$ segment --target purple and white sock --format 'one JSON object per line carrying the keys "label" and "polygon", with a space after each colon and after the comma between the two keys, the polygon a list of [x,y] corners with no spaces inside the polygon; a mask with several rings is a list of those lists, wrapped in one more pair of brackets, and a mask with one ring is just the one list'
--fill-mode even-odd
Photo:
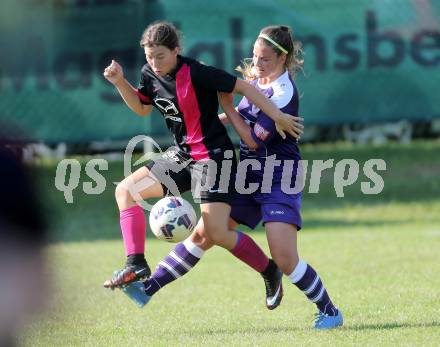
{"label": "purple and white sock", "polygon": [[193,243],[189,238],[182,243],[177,244],[175,248],[158,264],[156,269],[149,279],[143,282],[145,286],[146,294],[151,296],[163,287],[173,281],[184,275],[194,267],[203,255],[204,251]]}
{"label": "purple and white sock", "polygon": [[292,283],[302,290],[309,300],[317,305],[318,309],[322,312],[330,316],[334,316],[338,314],[338,310],[333,304],[319,276],[313,268],[308,264],[301,260],[300,260],[292,273],[288,276]]}

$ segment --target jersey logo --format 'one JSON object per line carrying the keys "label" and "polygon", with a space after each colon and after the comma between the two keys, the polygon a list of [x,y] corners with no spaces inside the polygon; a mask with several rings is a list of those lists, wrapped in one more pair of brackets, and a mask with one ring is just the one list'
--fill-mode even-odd
{"label": "jersey logo", "polygon": [[158,97],[154,99],[154,101],[156,105],[161,111],[165,116],[171,116],[179,114],[179,112],[176,106],[173,102],[168,99],[159,97]]}
{"label": "jersey logo", "polygon": [[260,111],[260,109],[254,105],[252,103],[251,105],[251,112],[253,115],[257,115]]}
{"label": "jersey logo", "polygon": [[165,158],[167,158],[177,162],[179,162],[179,159],[177,155],[177,151],[173,150],[167,150],[167,151],[163,153],[162,157]]}
{"label": "jersey logo", "polygon": [[182,122],[182,120],[178,117],[171,116],[167,115],[165,115],[164,118],[166,119],[170,119],[176,122]]}
{"label": "jersey logo", "polygon": [[263,141],[265,141],[268,137],[270,133],[270,132],[263,127],[258,123],[255,123],[254,128],[254,132],[257,137],[258,138]]}

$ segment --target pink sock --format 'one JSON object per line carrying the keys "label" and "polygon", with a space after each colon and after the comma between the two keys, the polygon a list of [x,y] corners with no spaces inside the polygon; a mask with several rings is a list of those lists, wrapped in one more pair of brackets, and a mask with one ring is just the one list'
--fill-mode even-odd
{"label": "pink sock", "polygon": [[266,268],[269,262],[269,259],[258,245],[246,234],[237,231],[238,237],[237,243],[233,249],[229,251],[235,256],[258,272],[263,272]]}
{"label": "pink sock", "polygon": [[136,205],[120,212],[120,224],[124,243],[125,251],[126,256],[133,254],[144,254],[146,233],[146,218],[143,210],[140,206]]}

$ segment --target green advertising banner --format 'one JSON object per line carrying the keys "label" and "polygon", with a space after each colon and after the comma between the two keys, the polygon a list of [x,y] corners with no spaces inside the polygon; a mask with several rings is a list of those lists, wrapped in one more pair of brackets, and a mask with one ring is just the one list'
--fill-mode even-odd
{"label": "green advertising banner", "polygon": [[163,120],[157,113],[145,118],[136,116],[124,105],[116,91],[102,76],[103,68],[115,58],[123,65],[127,79],[137,86],[140,69],[145,60],[139,41],[143,29],[152,21],[164,19],[174,22],[182,31],[184,54],[232,72],[242,59],[251,56],[252,45],[262,27],[272,24],[286,24],[292,27],[296,39],[303,43],[305,63],[304,72],[297,75],[297,84],[301,95],[300,114],[306,118],[306,125],[370,124],[405,119],[411,121],[427,121],[440,117],[439,89],[440,83],[440,2],[432,0],[243,0],[231,3],[204,1],[153,0],[2,0],[0,7],[0,123],[15,122],[35,139],[49,143],[124,140],[138,134],[161,136],[167,133]]}

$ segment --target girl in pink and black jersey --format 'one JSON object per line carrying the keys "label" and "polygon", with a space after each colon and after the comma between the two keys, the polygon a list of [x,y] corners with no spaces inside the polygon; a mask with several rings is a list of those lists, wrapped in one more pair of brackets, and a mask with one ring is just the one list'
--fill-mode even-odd
{"label": "girl in pink and black jersey", "polygon": [[[135,89],[124,77],[122,68],[115,60],[104,70],[104,77],[114,85],[129,108],[139,115],[149,115],[154,106],[161,112],[172,135],[177,149],[136,171],[119,183],[116,189],[116,198],[120,212],[120,222],[127,259],[125,267],[104,283],[105,288],[122,288],[129,294],[142,292],[141,282],[128,286],[132,282],[150,276],[150,271],[144,256],[146,221],[144,212],[137,202],[131,188],[139,181],[151,180],[149,186],[135,193],[143,199],[161,197],[169,193],[180,194],[191,189],[191,180],[198,182],[205,180],[208,173],[217,183],[210,189],[202,192],[196,197],[199,202],[202,216],[196,229],[202,226],[213,243],[229,250],[234,255],[270,280],[278,270],[251,238],[247,235],[228,228],[228,220],[230,212],[230,201],[234,194],[234,180],[230,179],[226,190],[219,190],[221,163],[223,159],[234,159],[234,149],[223,125],[218,118],[218,92],[237,93],[244,95],[275,120],[283,136],[285,131],[295,137],[302,132],[302,127],[297,118],[281,112],[273,103],[250,84],[216,68],[204,65],[192,59],[180,55],[179,33],[171,23],[159,22],[148,26],[141,39],[147,62],[142,69],[139,87]],[[174,255],[158,267],[166,278],[180,276],[194,266],[202,250],[190,240],[176,247]],[[217,170],[207,172],[198,164],[207,161],[218,163]],[[235,179],[236,161],[232,160],[231,177]],[[268,279],[270,285],[276,285]]]}

